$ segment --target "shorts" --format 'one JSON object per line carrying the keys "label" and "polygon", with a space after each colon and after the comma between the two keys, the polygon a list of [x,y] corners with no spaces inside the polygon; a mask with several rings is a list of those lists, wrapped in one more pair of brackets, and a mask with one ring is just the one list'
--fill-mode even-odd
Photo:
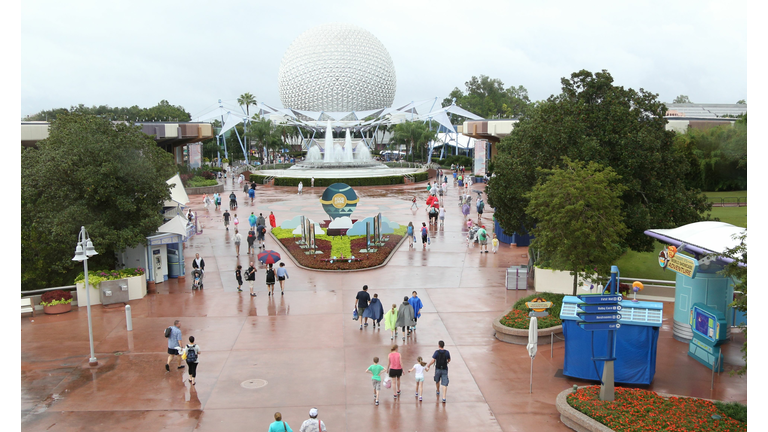
{"label": "shorts", "polygon": [[482,216],[483,212],[482,210],[478,210],[477,212],[480,216],[481,214]]}
{"label": "shorts", "polygon": [[403,370],[401,369],[390,369],[388,375],[392,378],[398,378],[402,376],[403,372]]}
{"label": "shorts", "polygon": [[358,307],[357,309],[359,318],[363,318],[363,315],[364,311],[368,308],[362,308]]}
{"label": "shorts", "polygon": [[435,382],[439,382],[444,386],[448,386],[449,382],[448,375],[448,370],[446,369],[435,369],[434,380]]}
{"label": "shorts", "polygon": [[284,281],[286,278],[283,276],[279,276],[278,279],[280,281]]}
{"label": "shorts", "polygon": [[254,288],[255,280],[249,280],[249,286],[251,290]]}
{"label": "shorts", "polygon": [[175,348],[168,348],[168,354],[171,355],[180,355],[178,350]]}
{"label": "shorts", "polygon": [[480,245],[487,245],[487,240],[479,240]]}
{"label": "shorts", "polygon": [[425,381],[424,380],[424,376],[417,376],[416,375],[415,380],[417,383]]}
{"label": "shorts", "polygon": [[422,243],[427,243],[427,237],[426,235],[422,235]]}
{"label": "shorts", "polygon": [[239,286],[242,286],[243,284],[242,278],[237,278],[237,282]]}
{"label": "shorts", "polygon": [[379,380],[372,379],[372,381],[373,389],[377,391],[381,390],[381,381]]}
{"label": "shorts", "polygon": [[269,280],[268,282],[266,282],[267,287],[274,286],[275,284],[275,282],[273,281],[270,282]]}
{"label": "shorts", "polygon": [[230,221],[226,220],[224,222],[225,227],[228,226],[229,226],[229,222]]}

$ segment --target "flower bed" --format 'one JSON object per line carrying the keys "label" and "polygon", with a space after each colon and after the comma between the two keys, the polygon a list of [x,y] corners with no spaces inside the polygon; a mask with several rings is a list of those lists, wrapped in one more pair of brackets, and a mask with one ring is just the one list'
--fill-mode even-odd
{"label": "flower bed", "polygon": [[540,297],[554,304],[547,311],[551,314],[546,317],[542,317],[537,319],[539,329],[543,329],[562,325],[562,321],[558,318],[562,305],[563,295],[550,293],[538,293],[521,299],[516,302],[513,307],[505,316],[500,319],[500,323],[507,327],[519,329],[528,329],[530,324],[530,318],[527,316],[530,311],[526,305],[526,302],[531,302],[535,297]]}
{"label": "flower bed", "polygon": [[[391,234],[387,235],[389,238],[383,246],[376,246],[377,251],[369,253],[359,253],[360,250],[366,248],[366,242],[365,237],[353,237],[341,236],[331,237],[318,235],[315,240],[316,249],[322,251],[322,254],[310,255],[306,254],[307,249],[303,249],[296,243],[297,239],[291,234],[291,230],[283,230],[275,227],[271,232],[300,265],[308,268],[324,270],[352,270],[363,269],[378,266],[384,263],[389,256],[397,248],[403,235]],[[356,260],[348,259],[352,257]]]}
{"label": "flower bed", "polygon": [[[720,431],[747,431],[747,424],[729,417],[710,401],[701,399],[680,397],[663,397],[654,392],[640,389],[619,387],[615,389],[615,400],[611,402],[599,401],[600,386],[590,386],[581,388],[567,396],[568,405],[615,431]],[[721,416],[721,419],[712,419],[713,415]]]}

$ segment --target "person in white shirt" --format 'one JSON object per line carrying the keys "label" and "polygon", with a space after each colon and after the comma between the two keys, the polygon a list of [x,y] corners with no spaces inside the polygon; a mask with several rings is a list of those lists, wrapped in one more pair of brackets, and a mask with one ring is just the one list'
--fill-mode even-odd
{"label": "person in white shirt", "polygon": [[317,418],[318,414],[317,408],[312,408],[309,412],[310,418],[304,421],[300,428],[300,432],[327,432],[324,422]]}
{"label": "person in white shirt", "polygon": [[416,397],[418,397],[419,401],[422,401],[423,389],[424,376],[424,372],[428,370],[427,363],[423,361],[422,357],[417,357],[417,363],[407,372],[410,373],[415,371],[416,389]]}

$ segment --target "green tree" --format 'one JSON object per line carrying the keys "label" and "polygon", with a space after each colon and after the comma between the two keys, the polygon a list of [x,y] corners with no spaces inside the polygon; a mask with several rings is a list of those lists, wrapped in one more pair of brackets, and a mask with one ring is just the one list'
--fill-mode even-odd
{"label": "green tree", "polygon": [[674,99],[672,103],[677,104],[690,104],[692,103],[688,96],[686,95],[679,95]]}
{"label": "green tree", "polygon": [[278,128],[271,120],[257,116],[255,121],[253,121],[249,124],[246,136],[251,140],[257,144],[259,151],[259,158],[262,164],[267,162],[264,158],[265,151],[273,151],[282,148],[283,144],[282,137],[283,130]]}
{"label": "green tree", "polygon": [[738,101],[737,100],[736,104],[744,105],[748,104],[746,102],[746,100],[742,99]]}
{"label": "green tree", "polygon": [[563,155],[573,160],[592,161],[614,169],[621,177],[621,182],[626,188],[622,195],[621,210],[624,224],[629,230],[622,244],[636,251],[652,251],[653,239],[643,234],[649,228],[671,228],[701,220],[700,213],[712,209],[700,191],[687,188],[683,180],[689,168],[687,160],[673,146],[674,132],[665,130],[665,106],[654,95],[641,89],[637,91],[613,85],[613,79],[607,71],[595,73],[583,70],[562,79],[562,93],[532,107],[521,117],[511,134],[500,142],[493,166],[495,176],[490,179],[487,189],[489,204],[496,209],[495,217],[507,232],[519,231],[523,227],[534,227],[538,219],[526,212],[529,200],[526,195],[540,179],[536,168],[553,169],[561,165]]}
{"label": "green tree", "polygon": [[22,148],[21,173],[23,179],[21,192],[22,290],[73,284],[74,277],[83,267],[71,260],[80,226],[86,227],[99,254],[91,259],[93,269],[114,268],[116,253],[145,242],[147,236],[153,234],[163,222],[161,212],[164,200],[169,198],[169,187],[165,182],[176,172],[172,157],[136,126],[113,123],[107,119],[83,114],[63,114],[51,123],[49,137],[37,143],[37,147]]}
{"label": "green tree", "polygon": [[393,129],[393,134],[392,141],[396,144],[406,144],[408,149],[407,154],[411,156],[412,161],[414,157],[414,149],[421,149],[423,154],[423,149],[427,148],[429,142],[437,139],[437,130],[430,130],[428,123],[407,121],[395,125]]}
{"label": "green tree", "polygon": [[[718,255],[731,259],[733,261],[726,265],[720,273],[727,277],[731,277],[734,283],[733,290],[742,293],[735,297],[735,299],[730,306],[746,315],[747,311],[747,233],[745,229],[743,234],[734,236],[734,240],[736,240],[740,243],[732,248],[726,249],[723,253],[710,255],[710,259],[716,259]],[[745,364],[742,368],[734,372],[739,375],[744,375],[747,371],[747,328],[745,324],[738,326],[742,329],[745,340],[741,350]]]}
{"label": "green tree", "polygon": [[504,83],[499,79],[481,75],[479,77],[473,76],[469,81],[465,82],[466,92],[462,92],[459,88],[455,88],[442,103],[443,107],[450,106],[455,99],[456,105],[485,118],[508,118],[520,116],[531,103],[527,91],[523,86],[504,88]]}
{"label": "green tree", "polygon": [[531,247],[541,252],[546,258],[552,269],[570,271],[574,278],[573,295],[576,295],[578,278],[597,273],[606,275],[611,264],[622,255],[621,243],[627,230],[623,222],[620,197],[626,187],[619,182],[620,176],[610,167],[604,168],[593,161],[588,164],[563,157],[563,167],[550,170],[539,170],[542,175],[537,184],[526,196],[529,201],[526,211],[538,221],[532,232],[534,237]]}
{"label": "green tree", "polygon": [[250,105],[255,105],[257,102],[256,97],[250,93],[246,92],[236,99],[238,103],[241,107],[245,106],[246,114],[250,119],[249,109]]}
{"label": "green tree", "polygon": [[692,161],[695,165],[694,170],[698,172],[699,177],[695,186],[707,191],[736,190],[747,189],[747,123],[746,118],[741,118],[733,126],[725,125],[702,130],[689,128],[684,134],[676,134],[675,139],[675,146],[681,149],[689,147],[693,157]]}
{"label": "green tree", "polygon": [[168,101],[163,100],[155,106],[150,108],[140,108],[135,105],[131,107],[110,107],[106,105],[87,107],[82,104],[75,106],[71,106],[70,109],[62,108],[58,108],[51,110],[45,110],[31,116],[27,116],[24,120],[35,121],[51,121],[56,119],[59,115],[73,113],[88,115],[95,115],[103,117],[107,119],[117,121],[140,122],[171,121],[188,122],[191,118],[190,114],[185,111],[183,107],[171,105]]}

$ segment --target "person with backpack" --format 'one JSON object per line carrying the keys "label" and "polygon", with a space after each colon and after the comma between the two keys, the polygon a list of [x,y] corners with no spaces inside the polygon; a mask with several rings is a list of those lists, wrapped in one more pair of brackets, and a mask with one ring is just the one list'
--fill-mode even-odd
{"label": "person with backpack", "polygon": [[259,248],[261,249],[265,249],[265,245],[264,240],[265,242],[266,227],[262,224],[258,225],[256,231],[257,235],[257,239],[259,242]]}
{"label": "person with backpack", "polygon": [[428,230],[425,222],[422,222],[421,233],[423,248],[425,249],[429,239],[428,238]]}
{"label": "person with backpack", "polygon": [[256,226],[261,225],[266,227],[266,221],[261,212],[260,214],[256,220]]}
{"label": "person with backpack", "polygon": [[415,247],[414,246],[414,242],[415,236],[413,223],[409,222],[407,229],[406,235],[408,236],[409,242],[409,248]]}
{"label": "person with backpack", "polygon": [[170,371],[170,363],[174,356],[178,356],[178,369],[183,369],[181,354],[181,348],[182,334],[180,328],[180,321],[175,319],[173,326],[166,327],[164,334],[168,341],[168,358],[165,367],[166,371]]}
{"label": "person with backpack", "polygon": [[234,192],[233,192],[229,195],[230,201],[230,210],[233,210],[237,208],[237,200],[236,196]]}
{"label": "person with backpack", "polygon": [[267,269],[266,272],[266,283],[268,291],[268,296],[270,296],[274,294],[274,288],[276,279],[275,276],[275,272],[273,269],[273,264],[269,264]]}
{"label": "person with backpack", "polygon": [[484,209],[485,204],[484,203],[481,197],[479,197],[477,202],[476,204],[478,216],[478,220],[479,220],[483,217],[482,216]]}
{"label": "person with backpack", "polygon": [[478,239],[480,246],[480,253],[488,253],[487,244],[487,232],[484,225],[482,226],[481,226],[477,233]]}
{"label": "person with backpack", "polygon": [[196,373],[198,362],[200,350],[199,346],[195,342],[195,337],[190,335],[189,340],[190,343],[186,345],[186,362],[188,366],[189,382],[193,385],[195,385]]}

